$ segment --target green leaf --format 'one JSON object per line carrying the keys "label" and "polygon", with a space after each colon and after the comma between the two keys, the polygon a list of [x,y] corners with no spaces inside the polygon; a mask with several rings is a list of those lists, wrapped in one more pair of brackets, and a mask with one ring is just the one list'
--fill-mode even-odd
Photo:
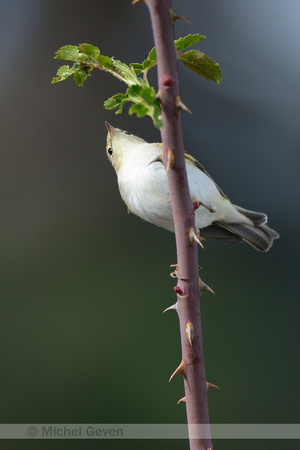
{"label": "green leaf", "polygon": [[83,65],[90,62],[90,59],[88,55],[84,53],[79,53],[78,61]]}
{"label": "green leaf", "polygon": [[134,103],[138,103],[141,99],[141,92],[143,88],[139,85],[131,85],[127,90],[127,92],[126,92],[130,100],[134,102]]}
{"label": "green leaf", "polygon": [[189,47],[206,38],[205,36],[199,34],[195,34],[191,35],[191,34],[174,41],[174,44],[177,51],[181,51]]}
{"label": "green leaf", "polygon": [[178,54],[178,59],[182,61],[184,65],[194,72],[201,76],[207,78],[205,79],[215,81],[218,85],[222,79],[222,73],[220,69],[218,64],[203,53],[196,50],[190,50],[189,52]]}
{"label": "green leaf", "polygon": [[159,103],[157,101],[155,104],[154,102],[151,112],[151,114],[148,114],[152,119],[155,127],[161,130],[163,123],[161,115],[161,108]]}
{"label": "green leaf", "polygon": [[95,59],[100,65],[109,70],[110,69],[113,67],[113,63],[111,58],[103,55],[101,55],[95,58]]}
{"label": "green leaf", "polygon": [[157,59],[156,54],[156,50],[154,46],[149,53],[147,59],[148,60],[152,61],[156,61]]}
{"label": "green leaf", "polygon": [[57,72],[57,77],[53,78],[52,82],[53,84],[59,82],[63,81],[72,75],[75,82],[78,86],[82,87],[85,80],[89,74],[92,70],[92,68],[86,67],[83,66],[78,63],[75,63],[71,68],[67,65],[64,65],[59,68]]}
{"label": "green leaf", "polygon": [[150,87],[146,87],[142,89],[140,94],[141,94],[142,99],[146,102],[150,104],[153,104],[155,101],[156,103],[155,95],[156,97],[156,93],[154,89],[155,88]]}
{"label": "green leaf", "polygon": [[77,61],[77,59],[79,56],[79,51],[77,47],[77,46],[70,45],[66,45],[58,50],[55,55],[55,59],[59,59],[69,61]]}
{"label": "green leaf", "polygon": [[128,101],[128,96],[124,94],[120,93],[118,93],[107,99],[104,103],[104,107],[109,110],[110,110],[114,109],[118,107],[123,103],[124,105],[124,101]]}
{"label": "green leaf", "polygon": [[130,65],[130,69],[131,67],[134,71],[136,75],[138,75],[142,73],[144,69],[143,65],[138,63],[133,63],[131,64]]}
{"label": "green leaf", "polygon": [[84,82],[92,70],[92,68],[82,67],[81,66],[78,70],[77,69],[73,75],[73,78],[78,87],[82,87]]}
{"label": "green leaf", "polygon": [[143,63],[144,72],[145,71],[149,71],[155,64],[156,66],[156,60],[145,60]]}
{"label": "green leaf", "polygon": [[155,46],[149,53],[147,59],[143,61],[142,66],[144,72],[150,70],[156,63],[156,51]]}
{"label": "green leaf", "polygon": [[116,114],[121,114],[123,110],[124,104],[125,106],[126,101],[125,101],[123,102],[122,102],[115,113]]}
{"label": "green leaf", "polygon": [[148,109],[145,105],[141,104],[133,104],[128,111],[131,116],[134,113],[136,113],[138,117],[143,117],[148,113]]}
{"label": "green leaf", "polygon": [[[125,82],[128,87],[126,93],[118,93],[107,99],[104,104],[105,108],[111,110],[116,108],[116,114],[120,114],[124,106],[127,102],[133,102],[128,112],[131,114],[135,113],[140,117],[147,115],[153,120],[154,125],[158,128],[162,128],[161,106],[157,99],[155,90],[150,86],[147,78],[148,72],[157,63],[157,56],[155,47],[151,49],[146,60],[141,63],[133,63],[128,65],[116,59],[101,55],[99,48],[87,43],[83,43],[76,46],[68,45],[63,47],[56,52],[55,58],[75,62],[71,68],[67,65],[61,66],[52,82],[57,83],[64,80],[72,75],[75,82],[78,86],[83,86],[84,82],[92,70],[96,68],[110,73],[121,81]],[[177,58],[181,60],[184,65],[199,75],[219,83],[222,78],[222,74],[217,63],[216,63],[198,50],[191,50],[182,54],[182,50],[204,39],[204,36],[197,34],[191,34],[175,41],[174,44],[177,51]]]}
{"label": "green leaf", "polygon": [[100,49],[90,44],[82,43],[84,44],[80,44],[78,47],[79,52],[86,54],[89,57],[93,59],[95,59],[100,56]]}
{"label": "green leaf", "polygon": [[126,64],[112,58],[111,60],[112,64],[112,68],[123,78],[123,80],[128,86],[138,84],[142,84],[142,80],[141,79],[137,77],[133,68],[131,68]]}
{"label": "green leaf", "polygon": [[[192,34],[194,35],[189,35],[174,41],[174,44],[177,51],[181,51],[190,46],[206,38],[205,37],[205,36],[197,34]],[[155,47],[153,48],[152,48],[148,55],[147,59],[143,61],[142,66],[143,70],[142,71],[146,72],[152,68],[156,63],[157,59],[156,55],[156,51]]]}
{"label": "green leaf", "polygon": [[128,99],[134,103],[129,110],[129,114],[136,113],[140,117],[147,115],[151,117],[155,126],[158,128],[162,128],[161,110],[159,102],[156,100],[155,95],[156,95],[155,90],[151,87],[147,86],[133,85],[128,88],[127,91]]}
{"label": "green leaf", "polygon": [[70,76],[74,74],[77,69],[78,71],[78,67],[76,68],[74,64],[71,69],[69,66],[70,65],[64,65],[60,67],[57,72],[57,77],[54,77],[52,81],[52,84],[57,83],[63,81],[69,77]]}

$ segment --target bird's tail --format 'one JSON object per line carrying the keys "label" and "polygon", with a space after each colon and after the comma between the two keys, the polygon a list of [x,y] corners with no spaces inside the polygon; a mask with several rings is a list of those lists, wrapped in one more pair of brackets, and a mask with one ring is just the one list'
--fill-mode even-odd
{"label": "bird's tail", "polygon": [[273,244],[273,240],[279,238],[279,234],[275,231],[266,225],[267,217],[265,214],[247,210],[238,206],[234,205],[237,211],[249,219],[253,224],[245,223],[228,223],[221,221],[215,222],[210,226],[201,230],[201,235],[220,239],[231,242],[240,242],[244,241],[259,251],[265,252],[269,250]]}

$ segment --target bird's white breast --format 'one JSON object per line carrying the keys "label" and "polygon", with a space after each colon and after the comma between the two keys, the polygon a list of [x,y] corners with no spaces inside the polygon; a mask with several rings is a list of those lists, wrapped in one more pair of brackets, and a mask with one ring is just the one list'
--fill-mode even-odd
{"label": "bird's white breast", "polygon": [[[155,157],[152,152],[148,154],[144,151],[139,154],[134,154],[129,157],[119,170],[118,175],[118,182],[121,195],[124,201],[130,210],[141,218],[158,226],[174,231],[172,212],[169,194],[168,193],[168,182],[166,172],[163,164],[159,161],[154,161]],[[161,155],[159,151],[157,156]]]}

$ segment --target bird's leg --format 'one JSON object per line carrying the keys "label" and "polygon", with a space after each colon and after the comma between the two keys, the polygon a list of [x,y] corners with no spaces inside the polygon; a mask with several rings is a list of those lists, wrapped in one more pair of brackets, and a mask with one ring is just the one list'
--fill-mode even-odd
{"label": "bird's leg", "polygon": [[191,227],[189,231],[189,235],[190,245],[193,247],[196,241],[200,246],[203,249],[204,248],[201,241],[205,241],[205,238],[201,237],[200,234],[200,230],[198,229],[195,230],[194,227]]}
{"label": "bird's leg", "polygon": [[209,212],[214,213],[216,212],[216,208],[212,205],[207,205],[202,202],[195,200],[197,199],[192,198],[193,205],[194,211],[198,209],[201,206],[207,209]]}

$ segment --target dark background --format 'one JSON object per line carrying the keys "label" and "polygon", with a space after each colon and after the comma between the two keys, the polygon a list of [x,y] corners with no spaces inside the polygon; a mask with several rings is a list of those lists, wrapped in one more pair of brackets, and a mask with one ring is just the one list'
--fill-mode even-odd
{"label": "dark background", "polygon": [[[115,174],[105,155],[106,121],[151,141],[159,140],[159,133],[153,129],[151,121],[105,111],[102,105],[105,99],[126,87],[107,74],[94,72],[83,88],[77,88],[71,79],[57,85],[50,84],[61,62],[52,59],[56,50],[66,44],[91,43],[98,46],[103,53],[128,63],[142,61],[154,45],[148,12],[143,3],[131,8],[130,0],[70,1],[9,0],[0,2],[1,70],[1,209],[0,232],[1,257],[0,328],[0,411],[2,423],[185,423],[185,404],[175,405],[184,394],[182,381],[179,377],[169,384],[167,380],[181,359],[177,314],[171,312],[162,316],[162,310],[175,302],[174,281],[169,275],[170,265],[176,261],[173,235],[127,214],[118,192]],[[204,293],[201,303],[205,357],[207,379],[222,389],[208,391],[211,423],[299,423],[299,236],[299,74],[299,21],[300,5],[297,0],[254,0],[250,2],[234,0],[173,1],[174,10],[192,19],[192,24],[176,23],[176,37],[198,32],[208,37],[196,46],[218,62],[225,76],[220,86],[201,78],[180,67],[182,101],[193,111],[193,115],[183,114],[185,148],[200,160],[233,202],[268,214],[270,225],[282,235],[268,254],[261,254],[246,245],[234,245],[208,240],[199,255],[203,279],[217,292],[217,298]],[[28,441],[1,441],[1,449],[88,449],[189,448],[186,441]],[[215,441],[215,449],[298,449],[294,441]],[[155,72],[151,81],[156,86]]]}

